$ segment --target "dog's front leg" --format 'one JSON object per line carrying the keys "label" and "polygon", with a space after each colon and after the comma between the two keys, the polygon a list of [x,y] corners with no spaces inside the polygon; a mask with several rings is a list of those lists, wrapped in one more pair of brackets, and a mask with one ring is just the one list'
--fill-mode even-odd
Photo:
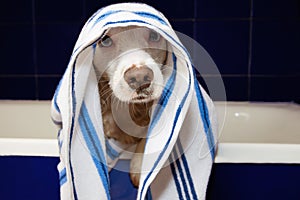
{"label": "dog's front leg", "polygon": [[138,187],[139,185],[141,170],[143,158],[144,148],[145,148],[146,138],[142,138],[137,144],[135,151],[135,154],[134,154],[130,163],[130,177],[132,182],[135,187]]}

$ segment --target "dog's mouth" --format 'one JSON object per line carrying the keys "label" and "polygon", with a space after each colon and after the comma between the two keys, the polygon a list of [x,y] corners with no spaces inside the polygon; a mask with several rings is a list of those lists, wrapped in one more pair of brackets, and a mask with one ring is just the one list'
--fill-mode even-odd
{"label": "dog's mouth", "polygon": [[153,100],[152,93],[153,95],[153,90],[145,90],[141,91],[136,91],[132,94],[132,98],[131,98],[130,102],[135,103],[143,103],[148,102],[152,100]]}

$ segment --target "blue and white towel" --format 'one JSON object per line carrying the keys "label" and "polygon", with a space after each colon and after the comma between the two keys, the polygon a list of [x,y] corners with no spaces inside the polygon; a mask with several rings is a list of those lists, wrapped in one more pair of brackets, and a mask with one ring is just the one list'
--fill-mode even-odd
{"label": "blue and white towel", "polygon": [[138,190],[137,199],[205,199],[206,190],[211,169],[215,154],[217,126],[213,103],[206,93],[197,82],[189,55],[165,17],[159,12],[148,5],[136,3],[123,3],[102,8],[89,19],[83,28],[77,41],[65,73],[58,86],[52,101],[52,120],[61,127],[58,137],[60,152],[60,162],[58,166],[60,176],[61,200],[68,200],[77,199],[82,200],[111,199],[110,193],[109,170],[123,153],[124,148],[113,141],[106,141],[103,131],[96,73],[92,63],[94,46],[108,28],[126,26],[133,25],[147,27],[159,33],[172,45],[173,53],[173,68],[167,80],[161,97],[156,103],[148,130],[147,139],[142,167],[142,173]]}

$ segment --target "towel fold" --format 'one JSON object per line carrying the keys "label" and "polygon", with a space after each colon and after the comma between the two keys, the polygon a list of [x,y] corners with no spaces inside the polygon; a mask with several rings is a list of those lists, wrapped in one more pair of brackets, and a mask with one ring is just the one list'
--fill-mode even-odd
{"label": "towel fold", "polygon": [[170,73],[165,81],[165,85],[160,99],[155,104],[152,112],[147,134],[147,138],[142,166],[142,173],[138,190],[137,199],[205,199],[206,190],[213,161],[215,156],[217,127],[216,120],[216,115],[212,101],[196,80],[189,54],[176,35],[166,18],[159,12],[148,5],[136,3],[123,3],[109,6],[101,9],[94,14],[83,27],[75,46],[67,68],[57,88],[52,101],[52,120],[61,127],[58,137],[60,152],[60,162],[58,166],[60,180],[61,200],[82,199],[111,199],[109,177],[109,171],[120,158],[129,152],[128,147],[113,140],[105,139],[103,131],[101,109],[98,91],[97,76],[92,62],[93,58],[94,46],[109,28],[135,25],[149,28],[154,30],[167,40],[172,47],[170,66]]}

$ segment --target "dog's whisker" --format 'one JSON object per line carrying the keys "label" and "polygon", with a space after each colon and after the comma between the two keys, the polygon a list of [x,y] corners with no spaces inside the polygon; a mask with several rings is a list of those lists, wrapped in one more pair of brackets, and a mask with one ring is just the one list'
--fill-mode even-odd
{"label": "dog's whisker", "polygon": [[107,75],[100,75],[102,76],[97,76],[97,79],[99,79],[98,82],[109,82],[109,77],[108,79]]}
{"label": "dog's whisker", "polygon": [[106,102],[110,102],[108,103],[112,102],[113,94],[111,93],[109,93],[106,98],[106,99],[103,100]]}
{"label": "dog's whisker", "polygon": [[[103,96],[103,97],[112,95],[112,91],[110,89],[106,89],[108,90],[105,90],[101,92],[101,96]],[[107,98],[106,97],[106,99],[107,99]]]}

